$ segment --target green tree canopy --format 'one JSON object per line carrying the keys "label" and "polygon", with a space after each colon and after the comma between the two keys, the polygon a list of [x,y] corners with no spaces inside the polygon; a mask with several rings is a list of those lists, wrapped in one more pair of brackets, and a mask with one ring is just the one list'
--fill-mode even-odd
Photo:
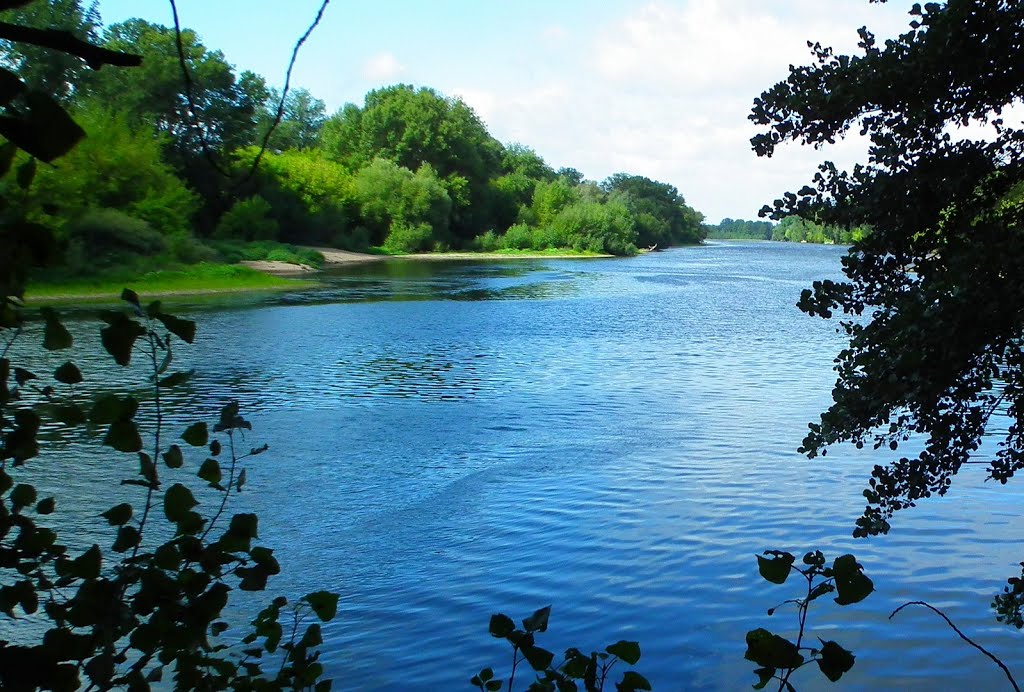
{"label": "green tree canopy", "polygon": [[667,246],[680,243],[698,243],[705,237],[702,227],[703,215],[686,205],[683,197],[673,185],[652,180],[643,176],[619,173],[610,177],[601,184],[602,189],[608,194],[621,199],[636,220],[637,241],[640,246]]}
{"label": "green tree canopy", "polygon": [[[838,355],[834,403],[810,429],[802,447],[811,457],[844,440],[898,451],[913,436],[912,452],[874,469],[867,491],[868,506],[857,524],[855,535],[884,534],[894,513],[932,495],[944,495],[989,432],[1000,431],[1001,446],[990,446],[988,477],[1004,483],[1024,467],[1024,239],[1024,128],[1001,120],[1004,109],[1024,99],[1024,4],[952,0],[912,6],[910,31],[880,46],[868,29],[860,29],[860,53],[847,57],[815,43],[813,65],[792,68],[789,77],[757,98],[750,118],[763,129],[752,141],[756,153],[769,157],[783,141],[829,144],[857,127],[872,140],[869,162],[846,172],[826,163],[810,185],[763,210],[777,218],[793,213],[839,225],[869,224],[873,232],[855,244],[843,260],[844,282],[821,281],[804,293],[799,306],[810,314],[828,317],[841,312],[849,346]],[[988,121],[992,137],[971,139],[958,126]],[[1007,416],[993,427],[993,415]]]}
{"label": "green tree canopy", "polygon": [[331,118],[326,127],[324,146],[328,154],[354,169],[366,166],[376,158],[384,158],[410,170],[417,170],[427,163],[445,183],[452,205],[451,228],[460,239],[469,240],[491,220],[491,189],[487,183],[502,172],[502,146],[487,131],[479,117],[460,99],[446,97],[430,88],[416,88],[410,85],[397,85],[369,92],[362,108],[349,104]]}
{"label": "green tree canopy", "polygon": [[[83,75],[88,72],[88,67],[79,57],[32,44],[0,41],[0,64],[14,71],[30,89],[35,89],[49,94],[64,102],[70,99]],[[48,0],[33,2],[4,14],[4,21],[31,28],[68,31],[82,41],[95,42],[99,37],[100,18],[95,3],[84,9],[81,0]]]}
{"label": "green tree canopy", "polygon": [[201,135],[213,149],[228,151],[253,143],[257,130],[257,119],[269,94],[263,78],[247,71],[238,76],[220,51],[207,49],[194,31],[184,29],[181,35],[192,84],[191,94],[195,110],[195,124],[189,113],[187,90],[182,73],[173,29],[139,19],[131,19],[109,27],[105,33],[105,45],[111,49],[141,53],[144,58],[142,66],[132,70],[106,70],[96,73],[90,81],[89,91],[100,103],[117,104],[117,109],[136,121],[149,123],[168,135],[179,165],[190,165],[200,156],[202,149]]}

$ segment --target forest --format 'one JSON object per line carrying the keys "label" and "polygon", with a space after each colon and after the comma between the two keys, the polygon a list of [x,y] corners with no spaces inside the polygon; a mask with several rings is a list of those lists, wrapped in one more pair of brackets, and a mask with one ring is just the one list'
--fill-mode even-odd
{"label": "forest", "polygon": [[697,243],[703,238],[702,215],[689,206],[676,188],[640,175],[616,174],[597,184],[570,167],[555,170],[528,145],[499,143],[467,103],[427,87],[399,84],[370,91],[362,105],[349,104],[329,115],[324,102],[303,88],[289,90],[278,114],[280,94],[263,76],[237,68],[190,29],[180,32],[191,83],[184,82],[174,28],[134,19],[103,27],[98,11],[77,0],[31,3],[11,13],[11,22],[33,27],[59,28],[108,49],[143,55],[142,66],[131,70],[91,70],[78,59],[40,60],[42,48],[4,43],[0,56],[33,90],[54,94],[89,136],[54,166],[36,166],[22,153],[13,163],[23,174],[4,183],[8,188],[34,178],[18,198],[22,215],[56,234],[62,254],[47,276],[64,278],[107,272],[143,271],[249,259],[273,259],[317,265],[318,253],[300,248],[311,245],[390,254],[453,250],[508,251],[560,249],[589,254],[629,255],[641,248]]}
{"label": "forest", "polygon": [[861,225],[854,225],[847,227],[835,224],[823,224],[808,220],[796,215],[788,215],[776,224],[771,221],[751,221],[739,219],[725,218],[717,225],[704,224],[705,237],[711,239],[729,239],[762,240],[824,244],[850,244],[861,240],[871,231],[868,227]]}

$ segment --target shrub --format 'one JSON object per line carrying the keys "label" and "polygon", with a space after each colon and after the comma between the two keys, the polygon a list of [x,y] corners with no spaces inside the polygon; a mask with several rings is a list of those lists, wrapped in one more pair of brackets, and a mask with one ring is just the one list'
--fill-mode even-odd
{"label": "shrub", "polygon": [[502,248],[502,238],[492,230],[489,230],[481,235],[476,237],[473,242],[473,247],[479,251],[488,252],[493,252]]}
{"label": "shrub", "polygon": [[163,253],[168,247],[167,239],[146,222],[113,209],[92,209],[65,225],[64,232],[66,239],[65,261],[72,272],[87,273],[95,269],[128,262],[134,257],[150,257]]}
{"label": "shrub", "polygon": [[260,240],[275,240],[279,232],[279,223],[270,216],[272,210],[270,204],[264,199],[257,195],[237,202],[221,218],[215,231],[215,237],[225,239]]}
{"label": "shrub", "polygon": [[422,223],[414,225],[396,221],[392,226],[382,247],[388,252],[417,252],[429,250],[433,242],[433,232],[430,224]]}
{"label": "shrub", "polygon": [[502,239],[502,244],[505,249],[530,249],[533,245],[533,234],[529,227],[525,224],[515,224],[507,230]]}

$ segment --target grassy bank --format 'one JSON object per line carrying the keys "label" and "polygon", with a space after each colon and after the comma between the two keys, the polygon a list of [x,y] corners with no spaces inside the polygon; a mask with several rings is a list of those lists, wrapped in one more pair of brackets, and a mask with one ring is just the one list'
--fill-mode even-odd
{"label": "grassy bank", "polygon": [[138,273],[112,271],[91,277],[63,280],[52,276],[29,282],[25,301],[30,305],[72,302],[116,302],[123,288],[130,287],[145,298],[174,295],[195,295],[219,293],[299,289],[315,285],[314,281],[280,278],[240,265],[203,263],[179,268]]}
{"label": "grassy bank", "polygon": [[372,254],[405,259],[506,259],[511,258],[528,259],[561,258],[606,258],[614,256],[608,254],[585,251],[580,251],[569,248],[549,248],[540,250],[530,249],[502,249],[491,251],[478,251],[472,250],[417,253],[385,252],[378,248],[374,248],[367,253]]}

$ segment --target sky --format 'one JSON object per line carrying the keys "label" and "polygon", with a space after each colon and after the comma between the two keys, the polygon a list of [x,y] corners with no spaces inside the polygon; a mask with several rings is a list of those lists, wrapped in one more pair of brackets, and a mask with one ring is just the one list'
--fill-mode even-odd
{"label": "sky", "polygon": [[[857,28],[867,25],[881,40],[907,30],[909,2],[871,3],[859,0],[332,0],[319,27],[298,56],[291,85],[308,89],[333,112],[347,102],[362,104],[367,91],[399,82],[431,87],[446,95],[460,97],[474,109],[498,141],[525,143],[554,167],[574,167],[596,181],[620,171],[674,184],[689,203],[714,224],[724,217],[753,219],[762,205],[809,182],[821,160],[848,166],[865,158],[866,145],[857,135],[826,150],[788,144],[769,159],[757,159],[748,142],[758,130],[746,119],[754,98],[788,75],[788,65],[809,63],[808,39],[848,53],[857,51]],[[196,30],[207,47],[221,50],[230,64],[262,74],[272,86],[281,86],[293,45],[314,17],[321,0],[177,0],[182,25]],[[100,11],[107,26],[134,16],[171,26],[170,4],[165,0],[100,0]]]}

